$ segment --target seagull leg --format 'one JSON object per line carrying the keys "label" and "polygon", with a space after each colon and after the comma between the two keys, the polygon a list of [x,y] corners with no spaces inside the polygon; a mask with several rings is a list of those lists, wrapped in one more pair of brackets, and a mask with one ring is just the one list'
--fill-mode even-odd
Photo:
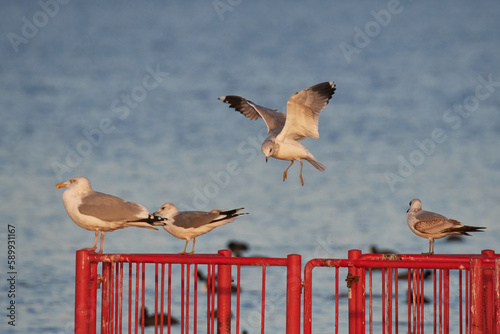
{"label": "seagull leg", "polygon": [[103,242],[105,234],[105,231],[101,231],[101,237],[100,248],[98,252],[100,254],[104,253],[103,252]]}
{"label": "seagull leg", "polygon": [[180,254],[184,254],[182,255],[187,254],[186,250],[189,240],[186,239],[185,247],[184,248],[183,252],[178,253]]}
{"label": "seagull leg", "polygon": [[287,177],[287,172],[289,168],[293,165],[294,161],[293,159],[290,164],[286,169],[283,174],[283,181],[285,181]]}
{"label": "seagull leg", "polygon": [[429,251],[426,253],[421,253],[427,255],[432,255],[434,252],[434,239],[429,239]]}
{"label": "seagull leg", "polygon": [[304,181],[302,176],[302,172],[303,164],[301,160],[299,160],[299,161],[301,165],[300,172],[300,177],[302,187],[304,185]]}
{"label": "seagull leg", "polygon": [[191,255],[194,254],[194,251],[196,240],[197,239],[193,238],[193,242],[192,251],[188,253],[187,254],[187,255]]}
{"label": "seagull leg", "polygon": [[99,236],[99,230],[96,230],[95,233],[95,238],[94,243],[92,249],[95,252],[97,246],[95,245],[97,245],[97,241]]}

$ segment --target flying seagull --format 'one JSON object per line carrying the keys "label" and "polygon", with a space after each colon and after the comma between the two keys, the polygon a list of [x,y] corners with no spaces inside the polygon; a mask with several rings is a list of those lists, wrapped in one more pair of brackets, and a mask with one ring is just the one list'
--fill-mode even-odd
{"label": "flying seagull", "polygon": [[103,243],[105,232],[109,232],[131,226],[158,230],[151,225],[161,226],[165,225],[165,222],[132,222],[130,221],[149,217],[149,211],[143,206],[133,202],[128,202],[118,197],[94,191],[91,187],[89,180],[84,177],[75,177],[65,182],[56,184],[56,188],[67,188],[63,194],[63,202],[69,216],[76,224],[83,228],[91,231],[95,231],[95,238],[92,250],[95,251],[99,234],[101,231],[101,240],[99,253],[103,253]]}
{"label": "flying seagull", "polygon": [[[184,254],[193,255],[196,241],[195,238],[210,231],[219,226],[232,222],[238,217],[248,213],[237,213],[244,208],[232,209],[234,210],[214,209],[209,212],[199,211],[184,211],[180,212],[174,204],[170,203],[164,203],[158,211],[154,212],[150,218],[139,220],[151,222],[161,221],[166,223],[163,227],[166,231],[175,237],[186,240],[184,250],[179,254]],[[193,244],[192,251],[187,254],[186,250],[188,243],[193,238]]]}
{"label": "flying seagull", "polygon": [[434,239],[439,239],[449,235],[465,235],[470,236],[469,232],[483,232],[482,229],[486,229],[486,227],[467,226],[456,220],[446,218],[446,217],[436,213],[422,210],[422,202],[418,199],[414,199],[409,202],[410,207],[407,212],[408,213],[407,222],[411,230],[416,234],[421,237],[429,239],[429,255],[434,254]]}
{"label": "flying seagull", "polygon": [[334,82],[324,82],[302,90],[292,95],[287,103],[287,114],[263,107],[252,102],[242,97],[230,95],[219,97],[219,100],[229,104],[233,108],[241,113],[250,120],[255,120],[261,117],[265,121],[268,131],[268,136],[261,146],[261,151],[265,155],[267,163],[269,157],[283,160],[290,161],[290,165],[286,169],[283,174],[283,182],[287,177],[287,172],[296,159],[301,164],[300,175],[301,184],[304,185],[302,174],[302,170],[303,164],[301,159],[307,160],[316,168],[321,171],[324,171],[326,167],[317,161],[314,157],[299,141],[309,137],[319,139],[318,125],[319,115],[329,102],[336,89]]}

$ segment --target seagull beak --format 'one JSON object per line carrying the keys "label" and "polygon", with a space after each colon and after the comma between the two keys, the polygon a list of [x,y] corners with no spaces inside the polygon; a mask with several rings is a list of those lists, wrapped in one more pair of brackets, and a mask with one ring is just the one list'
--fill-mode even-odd
{"label": "seagull beak", "polygon": [[158,212],[160,211],[156,211],[152,213],[153,216],[160,213]]}
{"label": "seagull beak", "polygon": [[410,209],[409,207],[408,210],[406,212],[408,213]]}
{"label": "seagull beak", "polygon": [[268,157],[266,155],[266,164],[268,161]]}
{"label": "seagull beak", "polygon": [[67,187],[67,185],[64,181],[63,183],[59,183],[55,185],[56,190],[57,189],[65,187]]}

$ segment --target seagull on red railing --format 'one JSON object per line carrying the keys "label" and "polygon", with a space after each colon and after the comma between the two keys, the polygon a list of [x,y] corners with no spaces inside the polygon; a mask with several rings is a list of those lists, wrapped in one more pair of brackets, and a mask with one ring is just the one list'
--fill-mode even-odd
{"label": "seagull on red railing", "polygon": [[255,120],[260,117],[265,121],[268,131],[268,136],[261,146],[261,151],[265,156],[267,161],[269,157],[283,160],[290,161],[290,165],[286,169],[283,174],[283,182],[287,177],[287,172],[296,159],[301,164],[300,175],[301,184],[304,185],[302,174],[302,170],[303,164],[301,159],[307,160],[316,168],[321,171],[325,171],[326,167],[317,161],[313,155],[299,142],[307,137],[318,139],[319,137],[318,127],[319,115],[329,102],[336,89],[334,82],[324,82],[302,90],[292,95],[287,103],[287,114],[260,106],[242,97],[233,95],[219,97],[219,100],[229,104],[233,108],[251,120]]}
{"label": "seagull on red railing", "polygon": [[165,225],[165,222],[131,222],[131,220],[136,220],[149,217],[149,211],[143,206],[133,202],[128,202],[118,197],[94,191],[91,187],[89,180],[84,177],[75,177],[65,182],[56,184],[56,188],[67,188],[63,194],[63,202],[69,216],[76,224],[83,228],[91,231],[95,231],[95,238],[93,247],[91,249],[95,252],[99,233],[101,231],[101,240],[99,253],[103,253],[103,243],[105,232],[132,226],[157,230],[157,229],[151,225],[161,226]]}
{"label": "seagull on red railing", "polygon": [[[169,233],[175,237],[186,240],[184,250],[180,254],[193,255],[197,237],[210,231],[219,226],[232,222],[238,217],[248,213],[237,213],[244,208],[232,209],[234,210],[214,209],[209,212],[199,211],[184,211],[180,212],[174,204],[170,203],[166,203],[161,206],[159,210],[155,212],[147,219],[142,219],[138,221],[154,222],[159,221],[165,222],[164,229]],[[187,254],[186,250],[188,243],[192,238],[193,244],[192,251]]]}
{"label": "seagull on red railing", "polygon": [[482,229],[486,229],[486,227],[467,226],[456,220],[446,218],[446,217],[436,213],[422,210],[422,202],[418,199],[414,199],[409,203],[410,207],[407,212],[408,213],[407,220],[408,225],[414,233],[421,237],[429,239],[429,252],[423,254],[428,254],[430,255],[434,253],[434,239],[439,239],[449,235],[464,235],[471,236],[466,232],[483,232]]}

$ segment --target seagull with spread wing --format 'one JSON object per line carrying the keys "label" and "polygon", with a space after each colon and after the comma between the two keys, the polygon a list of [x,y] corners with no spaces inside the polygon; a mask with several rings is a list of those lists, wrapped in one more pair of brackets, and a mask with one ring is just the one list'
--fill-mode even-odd
{"label": "seagull with spread wing", "polygon": [[408,213],[407,220],[408,225],[415,234],[421,237],[429,239],[429,251],[427,254],[432,255],[434,252],[434,239],[439,239],[449,235],[465,235],[470,236],[469,232],[483,232],[482,229],[486,229],[486,227],[467,226],[456,220],[446,218],[446,217],[436,213],[422,210],[422,202],[418,199],[414,199],[409,203],[410,207],[407,212]]}
{"label": "seagull with spread wing", "polygon": [[311,163],[314,167],[321,171],[325,171],[325,166],[318,162],[315,158],[299,141],[309,137],[319,139],[318,125],[319,115],[329,102],[336,89],[334,82],[323,82],[293,94],[287,103],[287,114],[260,106],[242,97],[232,95],[219,97],[219,100],[229,104],[233,108],[241,113],[250,120],[255,120],[261,117],[266,123],[268,130],[268,136],[261,146],[261,151],[265,156],[267,161],[269,157],[283,160],[290,161],[290,165],[286,169],[283,174],[283,181],[286,180],[288,170],[296,160],[301,163],[300,176],[301,184],[304,185],[302,174],[303,163],[300,159],[304,159]]}

